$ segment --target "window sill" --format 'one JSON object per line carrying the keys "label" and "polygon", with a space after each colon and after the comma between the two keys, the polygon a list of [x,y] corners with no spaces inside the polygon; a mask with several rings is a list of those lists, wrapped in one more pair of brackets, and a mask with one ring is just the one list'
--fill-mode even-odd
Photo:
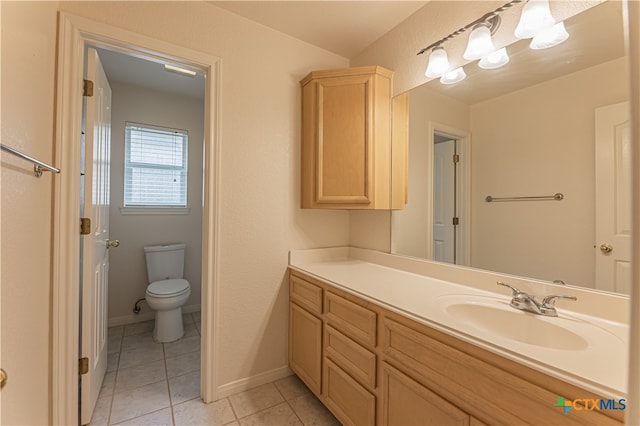
{"label": "window sill", "polygon": [[186,215],[190,213],[190,207],[165,207],[143,206],[120,206],[120,213],[123,215]]}

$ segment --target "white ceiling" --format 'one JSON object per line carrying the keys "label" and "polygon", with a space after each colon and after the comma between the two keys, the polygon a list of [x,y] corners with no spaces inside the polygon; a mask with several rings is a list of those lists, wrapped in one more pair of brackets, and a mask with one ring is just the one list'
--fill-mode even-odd
{"label": "white ceiling", "polygon": [[335,1],[331,0],[319,1],[251,1],[238,0],[234,1],[210,1],[209,3],[309,43],[350,59],[354,57],[372,43],[385,34],[427,3],[427,1]]}

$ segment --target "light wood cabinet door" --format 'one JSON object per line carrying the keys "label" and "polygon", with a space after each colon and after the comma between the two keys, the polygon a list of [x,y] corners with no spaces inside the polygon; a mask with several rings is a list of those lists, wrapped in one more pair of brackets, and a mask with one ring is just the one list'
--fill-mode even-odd
{"label": "light wood cabinet door", "polygon": [[376,397],[333,362],[329,358],[325,358],[323,366],[323,389],[322,398],[324,403],[334,414],[343,425],[348,426],[376,425]]}
{"label": "light wood cabinet door", "polygon": [[[405,170],[395,170],[391,167],[392,149],[391,84],[392,72],[381,67],[374,66],[312,72],[301,81],[302,93],[302,208],[358,209],[380,209],[403,208],[404,196],[396,199],[397,207],[392,207],[392,174],[397,172],[399,176],[404,176]],[[395,141],[396,145],[406,145],[407,141],[397,137]]]}
{"label": "light wood cabinet door", "polygon": [[322,320],[316,317],[301,307],[294,303],[290,303],[289,332],[289,366],[306,384],[316,395],[320,395],[321,391],[322,361]]}
{"label": "light wood cabinet door", "polygon": [[433,392],[393,367],[386,363],[382,363],[382,401],[380,424],[391,426],[400,425],[409,426],[413,425],[420,426],[436,425],[440,426],[453,425],[470,426],[470,416]]}

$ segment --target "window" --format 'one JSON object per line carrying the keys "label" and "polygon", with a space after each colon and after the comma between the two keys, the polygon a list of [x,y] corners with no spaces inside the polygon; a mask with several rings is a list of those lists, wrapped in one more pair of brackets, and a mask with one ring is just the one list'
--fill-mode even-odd
{"label": "window", "polygon": [[124,207],[187,207],[187,154],[188,136],[186,131],[126,122],[125,127],[125,156],[124,189]]}

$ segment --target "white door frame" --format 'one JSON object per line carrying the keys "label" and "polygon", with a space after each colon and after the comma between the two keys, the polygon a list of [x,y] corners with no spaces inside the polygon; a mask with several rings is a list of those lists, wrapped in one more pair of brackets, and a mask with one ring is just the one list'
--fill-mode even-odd
{"label": "white door frame", "polygon": [[219,151],[220,58],[80,17],[60,12],[59,25],[55,151],[55,162],[63,171],[54,182],[53,261],[52,296],[52,375],[51,380],[52,408],[51,419],[53,424],[78,424],[78,409],[79,273],[78,269],[79,249],[80,161],[83,70],[86,46],[103,47],[155,60],[198,69],[206,73],[204,111],[204,196],[202,234],[202,286],[201,397],[206,402],[213,402],[217,396],[217,323],[218,259]]}
{"label": "white door frame", "polygon": [[[433,167],[435,138],[433,134],[438,133],[457,140],[458,144],[457,152],[460,156],[460,161],[457,168],[459,190],[456,195],[458,216],[461,220],[456,233],[456,250],[457,264],[468,266],[470,261],[470,202],[471,184],[470,180],[471,172],[471,137],[469,132],[429,120],[429,146],[427,152],[427,166],[429,170],[429,176],[433,176]],[[433,259],[433,185],[426,185],[427,197],[427,240],[429,244],[427,248],[428,259]]]}

